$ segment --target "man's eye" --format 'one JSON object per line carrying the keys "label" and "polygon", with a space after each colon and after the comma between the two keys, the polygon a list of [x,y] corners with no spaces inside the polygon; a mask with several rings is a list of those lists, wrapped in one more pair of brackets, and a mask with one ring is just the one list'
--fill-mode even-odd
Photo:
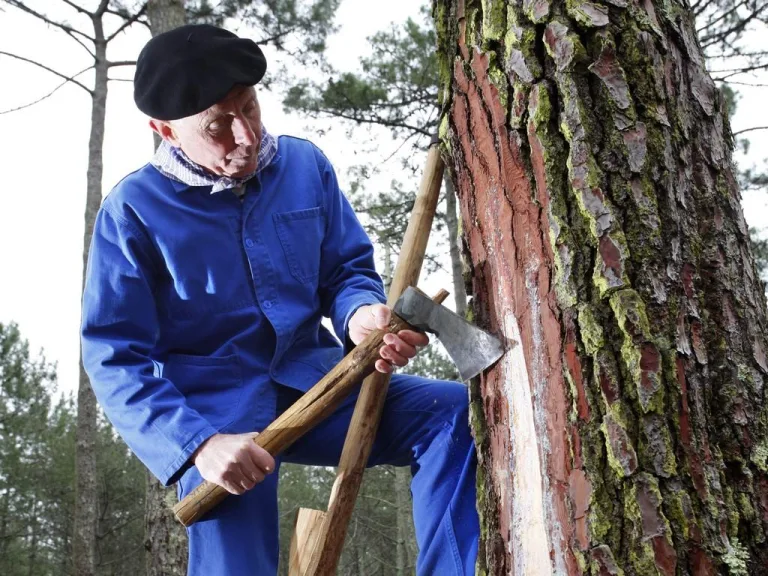
{"label": "man's eye", "polygon": [[215,121],[208,125],[207,130],[211,133],[215,133],[220,132],[223,128],[223,124],[219,121]]}

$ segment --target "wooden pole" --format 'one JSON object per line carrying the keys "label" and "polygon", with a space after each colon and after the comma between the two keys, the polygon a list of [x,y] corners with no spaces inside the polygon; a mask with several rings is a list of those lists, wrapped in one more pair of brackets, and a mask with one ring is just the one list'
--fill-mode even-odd
{"label": "wooden pole", "polygon": [[[374,365],[379,356],[379,350],[383,344],[383,336],[389,332],[397,332],[403,329],[413,329],[403,320],[393,313],[387,330],[374,330],[348,354],[322,379],[264,430],[253,438],[256,443],[274,456],[282,452],[303,435],[332,413],[363,379],[374,371]],[[230,494],[225,489],[211,482],[205,481],[174,507],[174,512],[181,523],[186,526],[190,526]],[[444,300],[448,293],[442,289],[433,299],[438,304]]]}
{"label": "wooden pole", "polygon": [[[327,511],[311,555],[311,562],[303,576],[332,576],[336,570],[364,471],[377,431],[390,380],[389,375],[374,372],[363,384],[349,428]],[[433,144],[430,150],[419,190],[405,235],[403,245],[388,296],[388,306],[392,306],[408,286],[417,284],[439,196],[444,167],[437,144]]]}

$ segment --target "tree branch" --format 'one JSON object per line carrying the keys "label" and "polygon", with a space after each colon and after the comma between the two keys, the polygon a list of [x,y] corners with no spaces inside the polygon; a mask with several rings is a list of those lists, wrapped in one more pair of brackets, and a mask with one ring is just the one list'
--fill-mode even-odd
{"label": "tree branch", "polygon": [[707,22],[699,28],[696,29],[696,33],[700,35],[702,31],[712,27],[728,17],[733,13],[743,6],[748,3],[748,0],[742,0],[742,2],[733,6],[730,10],[726,10],[713,20]]}
{"label": "tree branch", "polygon": [[707,48],[720,42],[725,42],[729,35],[742,32],[751,21],[759,16],[768,6],[768,4],[759,7],[749,15],[740,20],[731,27],[721,32],[715,33],[708,36],[704,36],[700,37],[700,42],[704,51]]}
{"label": "tree branch", "polygon": [[126,66],[133,66],[137,65],[135,60],[131,60],[129,61],[120,61],[108,62],[107,64],[108,68]]}
{"label": "tree branch", "polygon": [[108,43],[112,40],[124,30],[129,27],[134,23],[138,21],[140,17],[144,14],[147,8],[147,2],[145,2],[137,12],[128,18],[126,20],[115,32],[106,38],[106,43]]}
{"label": "tree branch", "polygon": [[85,72],[95,67],[94,66],[90,66],[82,70],[70,78],[64,81],[57,86],[51,91],[45,95],[38,99],[34,101],[27,104],[10,109],[2,111],[0,111],[0,115],[6,114],[21,110],[32,106],[50,97],[62,87],[66,84],[71,81],[76,77]]}
{"label": "tree branch", "polygon": [[76,4],[70,0],[61,0],[65,3],[77,11],[81,13],[90,17],[94,16],[93,15],[93,14],[87,11],[87,10]]}
{"label": "tree branch", "polygon": [[98,18],[102,16],[108,8],[109,0],[101,0],[101,1],[98,7],[93,15],[94,17]]}
{"label": "tree branch", "polygon": [[81,73],[79,73],[73,76],[69,77],[51,68],[33,60],[14,54],[2,51],[0,51],[0,55],[4,55],[13,58],[29,63],[45,70],[63,79],[67,82],[72,82],[86,91],[89,95],[93,96],[93,91],[78,81],[73,78]]}
{"label": "tree branch", "polygon": [[57,27],[71,35],[77,34],[90,41],[95,43],[95,39],[82,32],[63,23],[52,20],[46,16],[30,8],[18,0],[2,0],[13,7],[15,7],[35,17],[52,26]]}
{"label": "tree branch", "polygon": [[741,130],[732,133],[733,137],[735,137],[741,134],[752,131],[761,130],[768,130],[768,126],[761,126],[759,127],[754,127]]}

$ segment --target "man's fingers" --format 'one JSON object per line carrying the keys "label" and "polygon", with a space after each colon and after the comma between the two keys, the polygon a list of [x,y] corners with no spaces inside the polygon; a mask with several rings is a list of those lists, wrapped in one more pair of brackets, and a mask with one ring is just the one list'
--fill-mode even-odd
{"label": "man's fingers", "polygon": [[400,339],[415,347],[418,346],[426,346],[429,342],[429,337],[424,333],[416,331],[410,330],[402,330],[397,333],[397,335]]}
{"label": "man's fingers", "polygon": [[391,319],[391,310],[386,306],[382,304],[375,304],[370,306],[370,311],[371,315],[374,319],[374,327],[378,329],[385,329],[388,325]]}
{"label": "man's fingers", "polygon": [[256,444],[254,442],[249,448],[249,452],[248,452],[254,471],[261,474],[261,479],[258,481],[262,481],[265,475],[271,473],[275,470],[275,462],[273,457],[265,450]]}
{"label": "man's fingers", "polygon": [[413,358],[416,353],[415,347],[398,336],[392,333],[384,335],[384,342],[402,356],[406,358]]}
{"label": "man's fingers", "polygon": [[407,365],[408,359],[400,354],[391,346],[385,345],[380,348],[380,356],[385,360],[392,364],[399,366],[403,366]]}
{"label": "man's fingers", "polygon": [[382,359],[380,359],[375,362],[375,367],[377,371],[385,374],[389,374],[393,371],[393,367],[389,363]]}

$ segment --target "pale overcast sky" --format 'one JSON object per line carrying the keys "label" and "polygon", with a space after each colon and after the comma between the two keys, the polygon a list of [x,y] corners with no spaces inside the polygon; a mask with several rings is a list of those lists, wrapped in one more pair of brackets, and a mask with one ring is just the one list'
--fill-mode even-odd
{"label": "pale overcast sky", "polygon": [[[78,336],[82,266],[83,218],[91,99],[79,88],[69,85],[36,106],[0,117],[0,165],[4,182],[0,196],[0,323],[17,322],[35,353],[43,347],[47,359],[58,362],[59,390],[76,391],[78,374]],[[103,180],[105,193],[126,174],[144,164],[152,153],[152,139],[144,117],[134,106],[130,83],[114,82],[109,85]],[[394,21],[401,22],[408,16],[418,17],[419,2],[412,0],[389,0],[382,2],[345,0],[337,14],[342,30],[330,41],[330,59],[339,68],[354,69],[359,55],[368,53],[366,38]],[[0,49],[37,60],[70,75],[90,64],[84,50],[65,36],[10,8],[0,13]],[[270,131],[307,137],[318,143],[333,162],[343,182],[346,168],[355,163],[355,144],[345,139],[342,127],[322,136],[307,130],[304,119],[284,115],[279,100],[263,91],[260,96],[264,121]],[[58,78],[29,65],[0,56],[0,111],[12,108],[44,95],[59,83]],[[742,97],[733,129],[768,125],[767,88],[740,87]],[[137,26],[115,42],[108,55],[111,60],[134,59],[149,35],[145,28]],[[768,227],[768,193],[745,197],[745,215],[751,226]],[[752,145],[748,163],[759,162],[768,155],[768,134],[764,131],[751,134]],[[30,1],[43,12],[63,3],[48,0]],[[114,70],[123,77],[132,77],[133,68]],[[397,176],[398,163],[393,162],[387,180]],[[69,10],[62,12],[71,23],[78,22]],[[385,140],[382,146],[389,151],[392,142]]]}

